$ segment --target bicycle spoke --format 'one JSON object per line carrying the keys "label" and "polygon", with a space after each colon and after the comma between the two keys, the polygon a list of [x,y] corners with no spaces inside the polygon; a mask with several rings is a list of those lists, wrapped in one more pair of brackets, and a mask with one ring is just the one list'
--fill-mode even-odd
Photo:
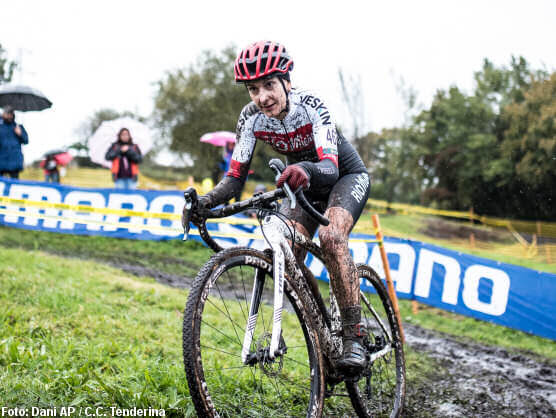
{"label": "bicycle spoke", "polygon": [[204,348],[210,349],[214,351],[220,352],[227,355],[239,358],[241,358],[242,357],[238,354],[231,353],[224,350],[220,349],[210,346],[206,345],[207,344],[202,344],[201,347]]}
{"label": "bicycle spoke", "polygon": [[202,321],[202,324],[207,326],[214,330],[216,332],[225,337],[229,340],[235,344],[236,344],[241,347],[241,343],[228,335],[223,333],[222,331],[211,324],[208,323],[204,321]]}
{"label": "bicycle spoke", "polygon": [[[225,309],[227,313],[227,317],[231,319],[232,318],[230,313],[229,312],[227,305],[223,297],[222,296],[218,283],[216,283],[216,287],[217,289],[223,304]],[[237,332],[237,330],[235,326],[233,328],[237,338],[239,339],[237,340],[241,340]],[[232,320],[231,322],[235,325],[235,321]]]}

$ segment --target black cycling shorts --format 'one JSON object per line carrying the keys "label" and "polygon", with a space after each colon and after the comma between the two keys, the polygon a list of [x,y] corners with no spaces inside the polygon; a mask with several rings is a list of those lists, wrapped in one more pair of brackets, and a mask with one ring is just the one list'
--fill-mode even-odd
{"label": "black cycling shorts", "polygon": [[[334,207],[340,207],[347,210],[352,216],[353,220],[352,228],[359,218],[367,201],[370,191],[370,179],[367,172],[362,172],[358,173],[348,174],[340,178],[327,195],[313,195],[309,191],[305,192],[307,198],[317,210],[323,213],[329,208]],[[294,209],[290,209],[290,201],[286,197],[283,201],[279,211],[289,219],[297,222],[304,226],[311,235],[314,235],[319,224],[297,204]]]}

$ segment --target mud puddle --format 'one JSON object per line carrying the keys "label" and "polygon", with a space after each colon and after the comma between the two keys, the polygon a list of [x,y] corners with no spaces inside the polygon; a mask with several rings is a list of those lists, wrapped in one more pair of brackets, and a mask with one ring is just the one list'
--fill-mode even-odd
{"label": "mud puddle", "polygon": [[[422,352],[435,359],[440,367],[430,386],[429,394],[412,393],[408,387],[408,413],[412,416],[458,417],[556,417],[556,363],[538,359],[533,355],[515,354],[500,348],[485,346],[478,344],[458,341],[452,337],[406,324],[404,327],[407,345],[418,352]],[[420,408],[418,403],[421,398],[426,408]]]}

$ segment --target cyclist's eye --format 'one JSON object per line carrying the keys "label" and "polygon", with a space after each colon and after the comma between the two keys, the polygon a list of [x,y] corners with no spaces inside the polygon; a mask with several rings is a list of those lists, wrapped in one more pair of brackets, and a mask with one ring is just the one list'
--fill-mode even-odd
{"label": "cyclist's eye", "polygon": [[274,84],[273,81],[269,81],[265,83],[265,87],[269,89],[273,89],[272,88]]}

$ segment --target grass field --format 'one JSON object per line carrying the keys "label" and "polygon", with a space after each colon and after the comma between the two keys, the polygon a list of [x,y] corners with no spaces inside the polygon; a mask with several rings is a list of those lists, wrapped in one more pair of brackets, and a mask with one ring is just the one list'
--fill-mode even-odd
{"label": "grass field", "polygon": [[130,277],[115,269],[91,262],[61,258],[40,252],[0,248],[0,400],[3,405],[48,407],[54,405],[117,405],[124,407],[180,408],[183,413],[191,412],[181,362],[181,316],[185,293],[157,284],[151,279]]}

